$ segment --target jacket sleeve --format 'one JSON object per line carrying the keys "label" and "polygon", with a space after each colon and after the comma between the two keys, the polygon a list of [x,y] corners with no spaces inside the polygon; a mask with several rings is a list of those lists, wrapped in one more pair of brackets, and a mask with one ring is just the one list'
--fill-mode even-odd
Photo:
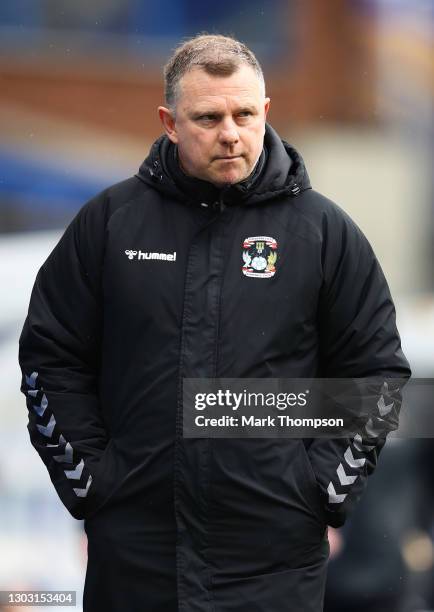
{"label": "jacket sleeve", "polygon": [[100,196],[83,207],[67,229],[61,239],[39,271],[32,292],[28,314],[20,337],[19,358],[22,374],[21,391],[26,395],[28,411],[28,428],[31,442],[44,462],[57,493],[68,510],[76,519],[87,518],[103,504],[109,492],[110,475],[115,468],[113,446],[104,423],[98,399],[98,382],[102,318],[101,295],[101,274],[104,244],[104,199]]}
{"label": "jacket sleeve", "polygon": [[[323,498],[327,522],[334,527],[341,526],[361,496],[366,486],[368,476],[374,471],[379,454],[385,443],[387,433],[397,427],[401,396],[399,389],[411,375],[409,365],[403,353],[395,319],[395,309],[385,277],[369,243],[361,231],[343,211],[336,207],[324,223],[324,237],[322,253],[323,282],[318,309],[320,344],[320,375],[324,378],[364,378],[379,381],[374,409],[364,427],[351,438],[325,439],[312,439],[308,445],[308,453]],[[390,379],[401,378],[395,385]]]}

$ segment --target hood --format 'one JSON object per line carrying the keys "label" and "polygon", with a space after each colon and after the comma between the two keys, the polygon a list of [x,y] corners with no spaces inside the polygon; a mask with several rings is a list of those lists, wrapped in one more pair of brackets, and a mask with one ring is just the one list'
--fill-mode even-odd
{"label": "hood", "polygon": [[164,134],[152,146],[149,154],[140,167],[137,177],[145,183],[166,195],[192,205],[223,203],[227,205],[247,205],[256,204],[282,196],[298,196],[302,191],[311,188],[309,178],[302,157],[291,145],[281,139],[272,127],[266,123],[263,152],[256,168],[251,177],[242,182],[220,188],[208,182],[185,175],[180,169],[176,161],[176,147]]}

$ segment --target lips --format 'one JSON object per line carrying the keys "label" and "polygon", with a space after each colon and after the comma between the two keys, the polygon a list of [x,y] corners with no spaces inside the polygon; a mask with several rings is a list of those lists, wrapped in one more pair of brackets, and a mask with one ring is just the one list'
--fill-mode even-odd
{"label": "lips", "polygon": [[240,155],[236,155],[238,156],[221,156],[214,158],[217,160],[223,160],[228,161],[238,159],[242,156]]}

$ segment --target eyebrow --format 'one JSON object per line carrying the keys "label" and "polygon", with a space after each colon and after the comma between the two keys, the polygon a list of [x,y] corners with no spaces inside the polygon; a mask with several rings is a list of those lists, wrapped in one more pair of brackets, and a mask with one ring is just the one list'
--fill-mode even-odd
{"label": "eyebrow", "polygon": [[[197,119],[205,115],[212,115],[220,118],[223,114],[219,111],[210,109],[204,109],[202,110],[197,110],[192,112],[191,115],[192,118]],[[246,104],[247,105],[240,106],[239,108],[235,109],[234,114],[247,111],[253,113],[257,111],[256,107],[254,105],[250,105]]]}

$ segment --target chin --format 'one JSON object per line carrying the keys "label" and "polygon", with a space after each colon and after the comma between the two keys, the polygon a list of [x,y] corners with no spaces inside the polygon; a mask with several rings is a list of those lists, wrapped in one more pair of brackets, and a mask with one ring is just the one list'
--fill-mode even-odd
{"label": "chin", "polygon": [[220,186],[224,185],[233,184],[239,183],[249,176],[250,173],[248,169],[245,164],[235,163],[237,164],[228,164],[228,167],[214,168],[214,171],[208,180],[216,185]]}
{"label": "chin", "polygon": [[220,178],[211,181],[214,185],[220,188],[229,185],[233,185],[241,181],[237,180]]}
{"label": "chin", "polygon": [[238,183],[244,180],[245,176],[238,173],[229,173],[225,175],[220,175],[214,179],[216,180],[212,181],[214,182],[221,185],[234,184]]}

